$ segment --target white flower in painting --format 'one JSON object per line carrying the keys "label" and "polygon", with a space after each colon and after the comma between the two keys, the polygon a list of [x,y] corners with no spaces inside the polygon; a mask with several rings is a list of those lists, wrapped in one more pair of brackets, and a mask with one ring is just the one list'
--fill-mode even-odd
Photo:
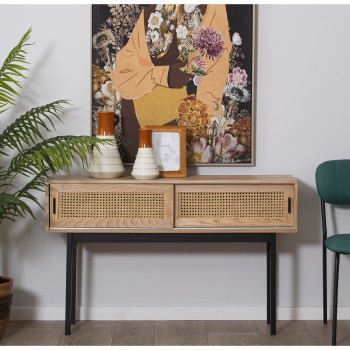
{"label": "white flower in painting", "polygon": [[242,40],[238,32],[235,32],[232,37],[232,41],[233,45],[240,46],[242,44]]}
{"label": "white flower in painting", "polygon": [[200,76],[196,75],[193,77],[193,82],[195,86],[198,86],[200,82],[201,78]]}
{"label": "white flower in painting", "polygon": [[161,25],[163,21],[162,15],[158,12],[154,12],[156,13],[151,13],[150,17],[148,21],[148,26],[152,29],[156,29],[160,28]]}
{"label": "white flower in painting", "polygon": [[225,118],[224,118],[220,116],[214,116],[211,118],[211,122],[210,127],[213,128],[214,126],[220,131],[224,132],[225,126]]}
{"label": "white flower in painting", "polygon": [[115,89],[113,83],[109,80],[102,85],[101,90],[102,91],[97,91],[95,95],[95,99],[102,105],[107,105],[111,106],[116,104],[120,102],[120,93],[116,90]]}
{"label": "white flower in painting", "polygon": [[229,99],[241,102],[245,102],[249,101],[251,96],[250,95],[249,91],[244,87],[239,86],[232,83],[227,83],[224,88],[224,92],[225,94]]}
{"label": "white flower in painting", "polygon": [[156,11],[160,11],[163,7],[163,4],[157,4],[157,5],[155,9]]}
{"label": "white flower in painting", "polygon": [[159,40],[159,33],[156,31],[152,31],[150,35],[151,40],[153,43]]}
{"label": "white flower in painting", "polygon": [[179,39],[185,39],[187,35],[188,31],[186,27],[182,25],[179,25],[176,30],[178,40]]}
{"label": "white flower in painting", "polygon": [[172,42],[173,38],[173,34],[171,33],[165,33],[164,36],[164,44],[163,51],[166,52],[166,51]]}
{"label": "white flower in painting", "polygon": [[188,14],[192,13],[195,9],[197,5],[193,4],[185,4],[184,7],[184,11]]}

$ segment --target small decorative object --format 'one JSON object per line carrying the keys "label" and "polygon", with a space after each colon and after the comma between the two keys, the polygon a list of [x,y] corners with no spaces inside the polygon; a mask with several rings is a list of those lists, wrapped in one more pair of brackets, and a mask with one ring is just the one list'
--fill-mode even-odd
{"label": "small decorative object", "polygon": [[157,164],[154,155],[152,147],[152,129],[139,129],[139,146],[138,150],[131,175],[136,179],[144,180],[147,179],[154,179],[159,176],[159,172]]}
{"label": "small decorative object", "polygon": [[110,111],[99,111],[98,114],[97,138],[103,139],[107,139],[112,142],[108,144],[100,145],[98,149],[93,149],[93,156],[90,161],[88,169],[90,176],[97,178],[113,178],[121,176],[125,170],[119,153],[114,134],[114,112]]}
{"label": "small decorative object", "polygon": [[160,172],[159,177],[186,177],[186,128],[182,126],[146,126],[146,128],[152,130],[152,146],[156,161]]}

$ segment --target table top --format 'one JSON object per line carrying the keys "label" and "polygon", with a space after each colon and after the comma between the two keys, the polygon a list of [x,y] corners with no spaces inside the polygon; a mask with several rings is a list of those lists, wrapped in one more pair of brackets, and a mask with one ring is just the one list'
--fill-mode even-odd
{"label": "table top", "polygon": [[156,184],[297,184],[297,179],[290,175],[197,175],[178,178],[171,177],[165,178],[159,178],[151,180],[137,180],[130,176],[123,176],[118,178],[108,179],[99,179],[91,177],[87,175],[65,175],[63,176],[56,176],[47,180],[47,184],[56,184],[60,183],[73,184],[103,184],[107,183],[114,184],[135,184],[139,183]]}

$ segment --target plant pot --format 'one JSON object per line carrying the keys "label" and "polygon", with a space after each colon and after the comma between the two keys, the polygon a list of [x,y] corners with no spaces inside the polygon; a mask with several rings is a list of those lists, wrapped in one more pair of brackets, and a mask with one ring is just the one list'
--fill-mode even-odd
{"label": "plant pot", "polygon": [[12,303],[12,293],[13,279],[9,277],[4,276],[0,276],[0,339],[2,338],[6,330],[8,323],[10,315],[10,311]]}

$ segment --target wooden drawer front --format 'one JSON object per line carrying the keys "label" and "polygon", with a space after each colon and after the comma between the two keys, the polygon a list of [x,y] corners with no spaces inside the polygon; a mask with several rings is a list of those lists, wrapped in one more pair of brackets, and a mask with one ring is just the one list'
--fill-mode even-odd
{"label": "wooden drawer front", "polygon": [[175,227],[207,227],[266,226],[294,226],[294,185],[258,185],[178,185],[175,187],[176,199]]}
{"label": "wooden drawer front", "polygon": [[52,184],[50,187],[50,228],[142,228],[173,227],[173,185],[145,185],[116,184],[86,185],[71,184],[67,185],[57,184]]}

